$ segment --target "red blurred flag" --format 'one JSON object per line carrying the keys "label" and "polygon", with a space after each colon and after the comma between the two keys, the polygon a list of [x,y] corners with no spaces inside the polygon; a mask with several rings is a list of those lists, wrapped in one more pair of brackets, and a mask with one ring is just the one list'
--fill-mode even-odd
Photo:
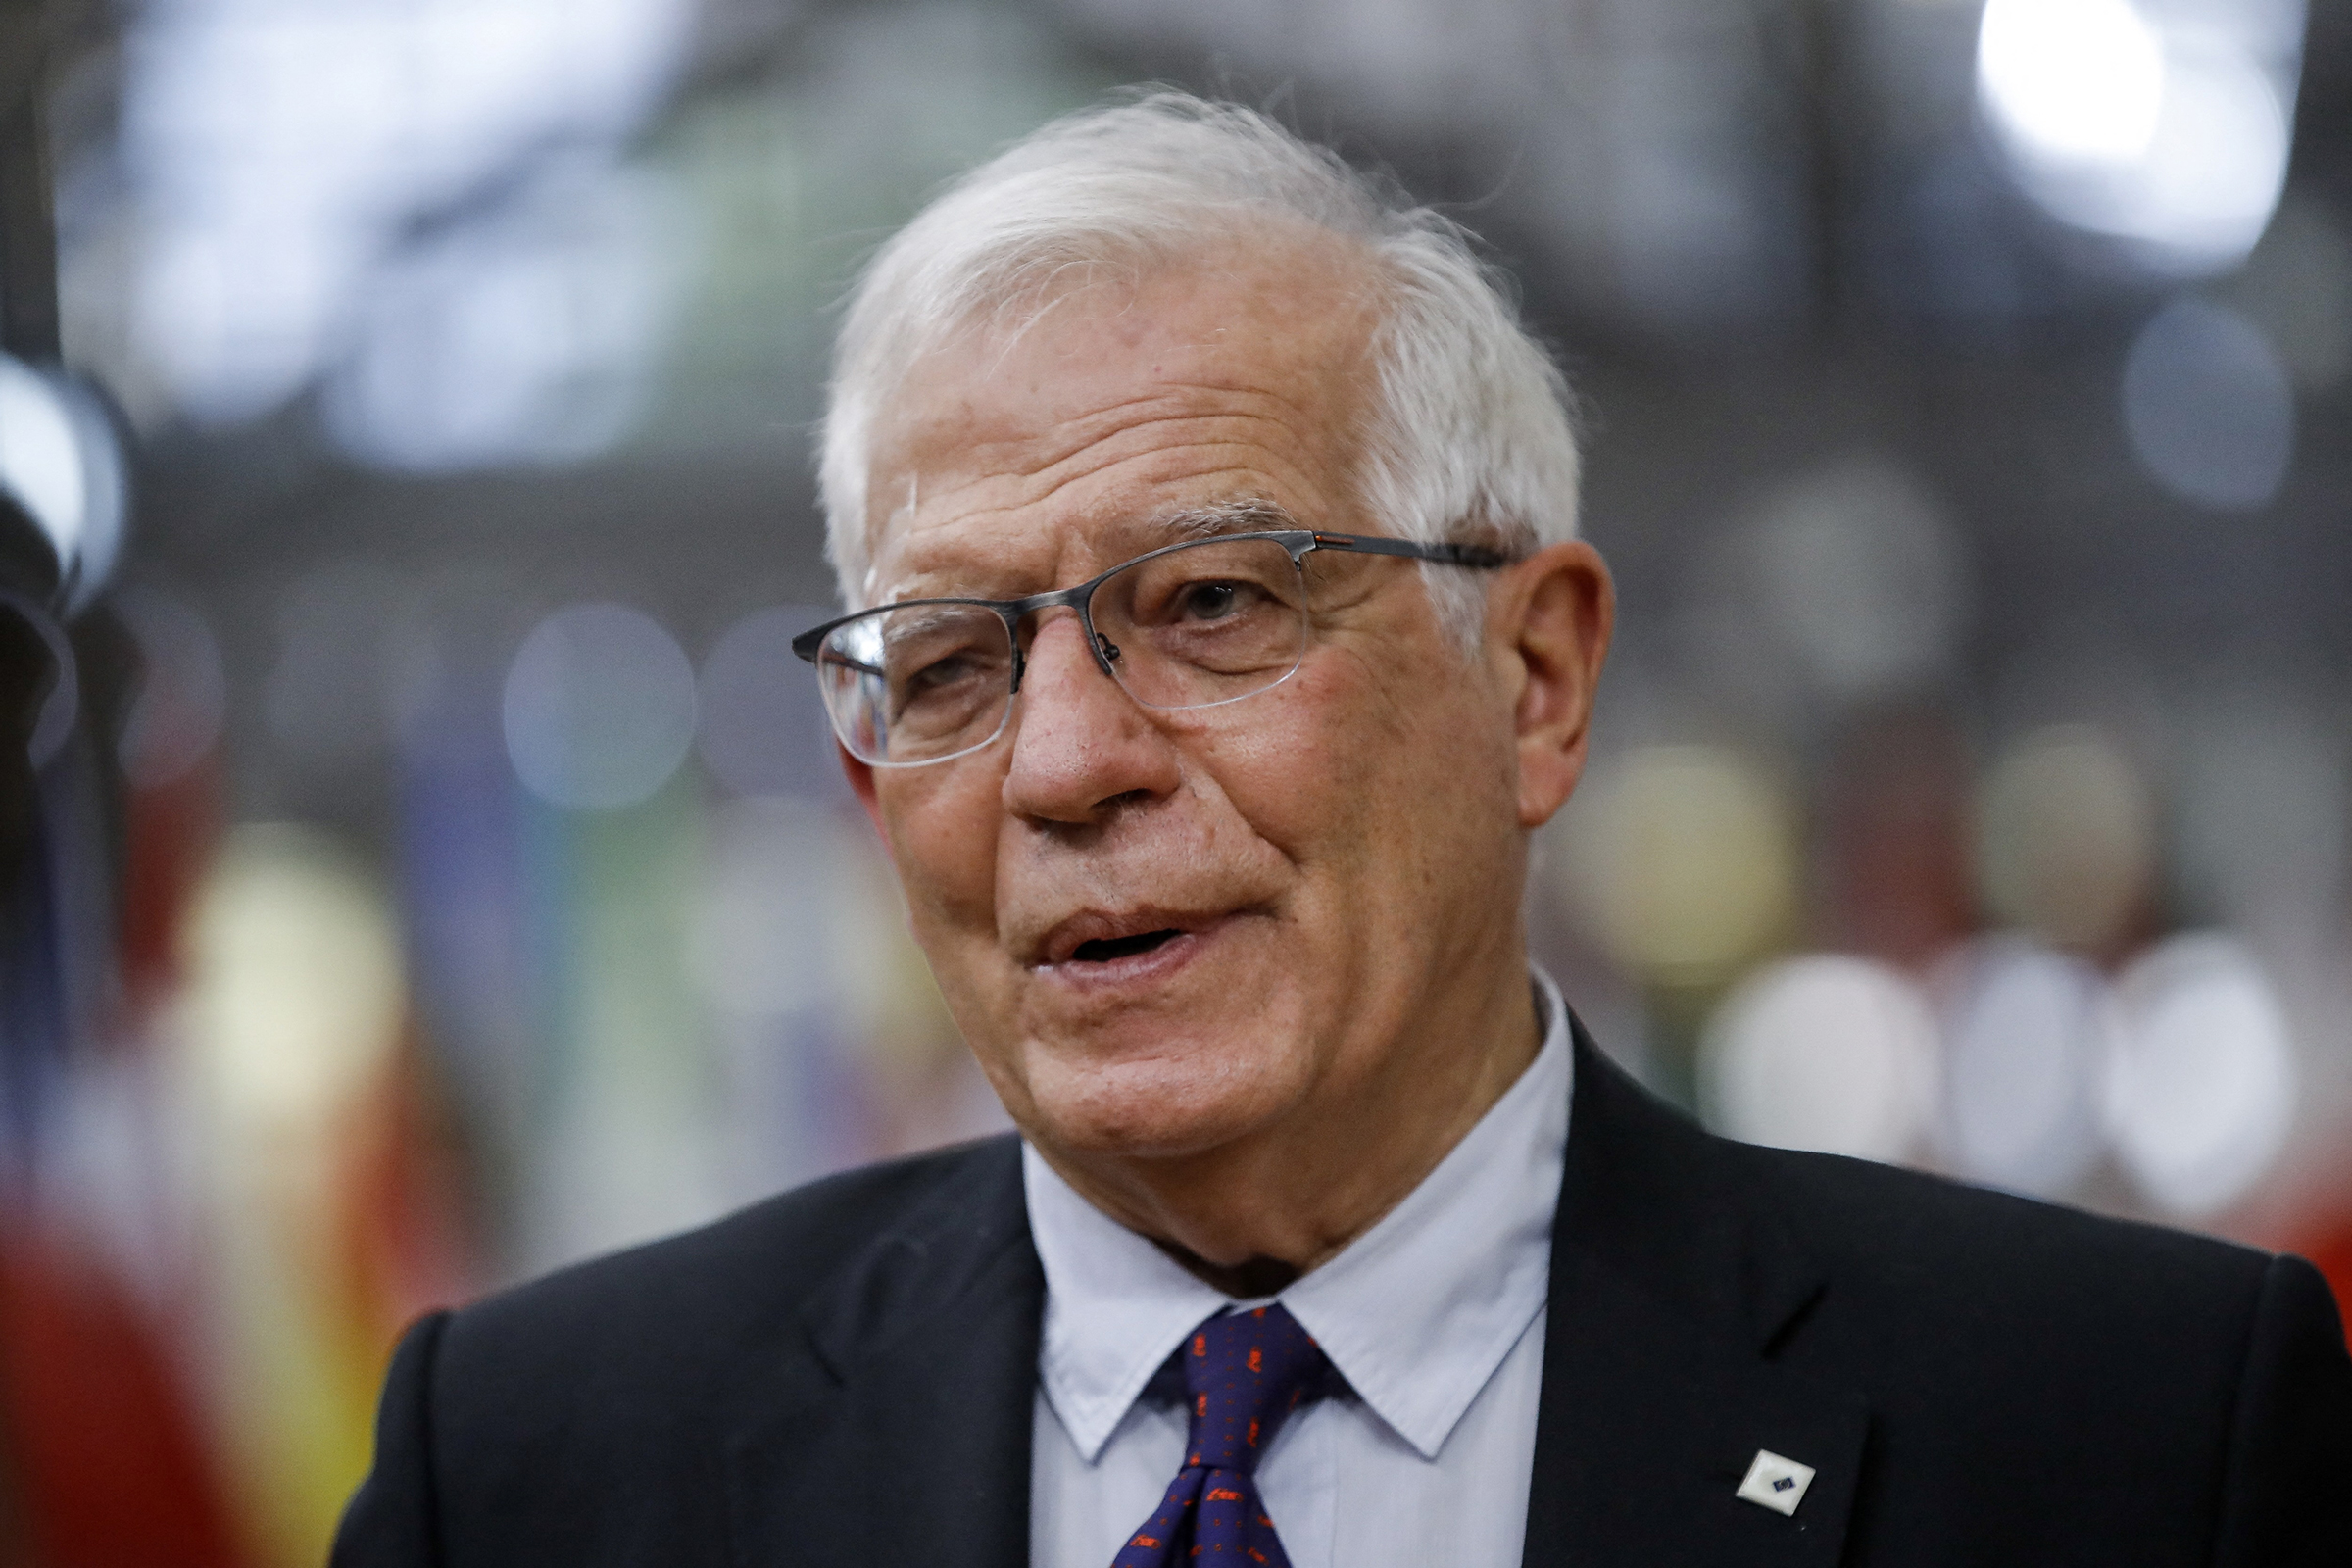
{"label": "red blurred flag", "polygon": [[242,1561],[223,1493],[179,1373],[141,1307],[91,1258],[31,1223],[19,1222],[0,1241],[0,1414],[15,1474],[12,1500],[32,1564],[47,1568],[231,1568]]}

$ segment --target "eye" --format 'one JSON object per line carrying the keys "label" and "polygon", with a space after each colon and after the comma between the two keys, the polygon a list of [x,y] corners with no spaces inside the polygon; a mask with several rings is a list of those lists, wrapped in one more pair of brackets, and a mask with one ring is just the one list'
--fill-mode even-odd
{"label": "eye", "polygon": [[1248,590],[1245,585],[1229,581],[1210,581],[1189,585],[1180,596],[1177,607],[1179,618],[1200,621],[1212,621],[1228,617],[1244,609]]}
{"label": "eye", "polygon": [[978,672],[976,660],[967,652],[959,652],[934,661],[911,671],[905,679],[905,689],[909,697],[920,697],[974,678]]}

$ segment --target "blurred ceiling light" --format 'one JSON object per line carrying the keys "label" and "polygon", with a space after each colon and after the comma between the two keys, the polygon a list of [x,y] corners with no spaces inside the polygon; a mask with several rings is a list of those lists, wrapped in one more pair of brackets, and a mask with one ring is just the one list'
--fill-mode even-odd
{"label": "blurred ceiling light", "polygon": [[680,0],[167,0],[144,8],[128,32],[122,153],[140,205],[144,257],[136,338],[188,417],[204,423],[233,423],[265,413],[298,391],[341,345],[345,318],[379,255],[395,248],[414,219],[437,214],[553,150],[596,150],[609,159],[658,103],[683,59],[694,11]]}
{"label": "blurred ceiling light", "polygon": [[1980,101],[2021,185],[2053,216],[2078,228],[2129,242],[2157,270],[2190,274],[2223,270],[2241,259],[2262,233],[2283,186],[2304,21],[2301,0],[2172,0],[2160,5],[2128,0],[1987,0],[1979,31],[1977,82]]}
{"label": "blurred ceiling light", "polygon": [[2167,1210],[2185,1217],[2211,1215],[2245,1195],[2277,1159],[2292,1123],[2296,1081],[2294,1054],[2278,999],[2262,970],[2236,942],[2214,934],[2186,934],[2169,939],[2132,966],[2117,985],[2123,1023],[2108,1062],[2103,1099],[2108,1130],[2129,1172]]}
{"label": "blurred ceiling light", "polygon": [[1702,1112],[1713,1129],[1746,1142],[1885,1160],[1898,1160],[1913,1150],[1928,1122],[1933,1098],[1935,1027],[1926,1000],[1914,985],[1889,967],[1858,957],[1815,955],[1782,960],[1741,982],[1710,1022],[1701,1044],[1699,1082]]}
{"label": "blurred ceiling light", "polygon": [[2151,884],[2155,844],[2155,809],[2147,785],[2125,754],[2102,733],[2086,725],[2061,724],[2032,731],[2001,752],[1980,791],[1977,855],[1979,877],[1986,902],[2001,922],[2024,927],[2062,947],[2092,952],[2121,938]]}
{"label": "blurred ceiling light", "polygon": [[1968,1178],[2043,1197],[2063,1195],[2088,1170],[2098,1154],[2097,1077],[2111,1027],[2105,983],[2090,966],[2017,937],[1995,937],[1962,950],[1942,975],[1945,1030],[1943,1141],[1954,1167]]}
{"label": "blurred ceiling light", "polygon": [[[193,1064],[219,1112],[244,1133],[331,1140],[341,1130],[339,1120],[381,1070],[396,1044],[406,1004],[396,920],[382,890],[355,866],[333,842],[306,827],[256,823],[231,832],[199,892],[183,934],[189,979],[180,1018]],[[275,1146],[265,1139],[249,1157],[270,1158]]]}
{"label": "blurred ceiling light", "polygon": [[791,639],[829,613],[813,608],[772,607],[746,615],[724,631],[704,662],[699,684],[701,719],[698,749],[703,761],[726,788],[740,795],[782,794],[825,799],[843,793],[836,752],[815,680],[791,651]]}
{"label": "blurred ceiling light", "polygon": [[435,472],[516,463],[573,461],[603,451],[625,432],[640,411],[660,331],[675,290],[674,219],[651,178],[607,170],[574,172],[549,189],[415,242],[386,260],[354,310],[351,346],[325,384],[323,410],[329,430],[352,457],[388,468]]}
{"label": "blurred ceiling light", "polygon": [[1782,936],[1793,916],[1797,871],[1793,811],[1783,787],[1766,768],[1732,749],[1694,744],[1641,747],[1599,770],[1589,803],[1564,822],[1570,849],[1562,863],[1570,896],[1618,964],[1653,984],[1705,985],[1727,979]]}
{"label": "blurred ceiling light", "polygon": [[549,804],[568,808],[609,809],[634,805],[654,795],[677,771],[696,728],[696,695],[692,666],[669,633],[644,612],[620,605],[592,603],[567,607],[547,616],[525,637],[509,669],[504,686],[504,730],[510,760],[522,784]]}
{"label": "blurred ceiling light", "polygon": [[1979,88],[2010,132],[2046,157],[2071,163],[2127,164],[2144,154],[2155,135],[2165,87],[2165,59],[2160,39],[2129,0],[1989,0],[1983,12],[1978,47]]}
{"label": "blurred ceiling light", "polygon": [[2260,331],[2229,308],[2185,294],[2167,305],[2141,328],[2127,357],[2121,384],[2122,416],[2134,453],[2145,469],[2171,492],[2204,507],[2234,511],[2258,509],[2274,499],[2290,469],[2296,405],[2288,376]]}
{"label": "blurred ceiling light", "polygon": [[77,380],[53,370],[35,368],[0,353],[0,492],[5,492],[45,535],[60,565],[60,603],[71,612],[86,604],[108,577],[120,547],[125,520],[125,482],[123,457],[113,424],[95,395]]}
{"label": "blurred ceiling light", "polygon": [[260,417],[294,396],[327,357],[337,333],[346,296],[363,268],[364,250],[354,234],[318,231],[324,221],[308,215],[270,214],[209,227],[167,230],[149,236],[131,306],[134,342],[180,414],[203,427],[222,427]]}

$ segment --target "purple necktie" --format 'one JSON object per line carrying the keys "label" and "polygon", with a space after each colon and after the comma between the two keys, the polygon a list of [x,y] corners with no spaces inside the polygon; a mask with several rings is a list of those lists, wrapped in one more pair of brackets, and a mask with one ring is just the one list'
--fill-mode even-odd
{"label": "purple necktie", "polygon": [[1260,1498],[1254,1474],[1259,1458],[1327,1364],[1322,1350],[1280,1304],[1209,1318],[1183,1345],[1182,1361],[1191,1412],[1186,1461],[1154,1515],[1136,1531],[1113,1560],[1112,1568],[1191,1568],[1195,1557],[1232,1567],[1288,1568],[1288,1559]]}

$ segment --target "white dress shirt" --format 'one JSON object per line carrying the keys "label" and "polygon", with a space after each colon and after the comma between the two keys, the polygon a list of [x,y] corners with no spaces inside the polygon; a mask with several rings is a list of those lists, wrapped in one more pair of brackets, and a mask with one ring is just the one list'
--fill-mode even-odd
{"label": "white dress shirt", "polygon": [[[1299,1410],[1280,1431],[1256,1472],[1263,1500],[1295,1568],[1515,1568],[1521,1559],[1539,1400],[1552,1224],[1568,1132],[1572,1063],[1563,1004],[1550,980],[1535,977],[1546,1034],[1536,1061],[1416,1189],[1371,1229],[1277,1298],[1325,1350],[1346,1388]],[[1201,1319],[1238,1302],[1184,1270],[1150,1242],[1100,1212],[1025,1147],[1026,1206],[1047,1285],[1033,1442],[1030,1559],[1035,1568],[1103,1568],[1157,1506],[1183,1462],[1188,1422],[1173,1351]]]}

